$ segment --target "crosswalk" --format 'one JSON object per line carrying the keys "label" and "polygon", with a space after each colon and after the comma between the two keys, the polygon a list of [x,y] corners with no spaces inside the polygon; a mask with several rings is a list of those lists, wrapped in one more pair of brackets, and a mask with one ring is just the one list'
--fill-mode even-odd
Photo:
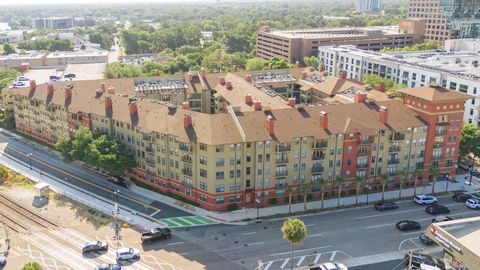
{"label": "crosswalk", "polygon": [[[62,229],[50,230],[28,234],[19,234],[20,237],[27,242],[27,246],[17,246],[16,250],[32,259],[40,262],[44,265],[46,269],[61,270],[90,270],[101,264],[116,263],[114,248],[109,248],[109,252],[92,254],[92,256],[84,256],[81,252],[84,243],[95,240],[77,231],[67,228]],[[133,270],[151,270],[162,269],[181,270],[181,269],[161,259],[142,252],[140,261],[125,262],[122,269]],[[111,241],[107,241],[111,247],[115,246]],[[95,239],[105,241],[109,239]],[[121,240],[119,245],[123,246]]]}
{"label": "crosswalk", "polygon": [[182,217],[168,218],[159,220],[159,223],[160,222],[166,225],[170,228],[176,228],[187,227],[200,226],[218,224],[220,223],[216,221],[202,216],[186,216]]}
{"label": "crosswalk", "polygon": [[[302,266],[311,265],[329,262],[346,260],[351,258],[351,256],[341,251],[335,250],[336,251],[331,251],[314,254],[301,256],[297,256],[293,257],[293,263],[294,267],[298,267]],[[290,258],[283,258],[262,262],[263,270],[276,269],[289,269],[292,262]]]}

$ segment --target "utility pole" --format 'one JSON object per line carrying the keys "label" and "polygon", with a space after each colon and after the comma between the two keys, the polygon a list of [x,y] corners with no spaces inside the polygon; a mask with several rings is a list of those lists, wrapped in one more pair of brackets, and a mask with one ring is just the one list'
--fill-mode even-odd
{"label": "utility pole", "polygon": [[114,218],[114,226],[113,224],[115,234],[114,239],[116,240],[117,248],[117,249],[119,248],[120,230],[121,229],[120,226],[118,219],[119,212],[120,210],[118,200],[118,195],[120,191],[118,189],[116,192],[115,190],[116,202],[114,206],[113,216]]}

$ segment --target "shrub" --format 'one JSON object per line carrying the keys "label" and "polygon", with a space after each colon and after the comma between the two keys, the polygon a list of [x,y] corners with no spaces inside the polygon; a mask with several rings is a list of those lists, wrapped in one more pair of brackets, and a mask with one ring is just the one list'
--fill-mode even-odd
{"label": "shrub", "polygon": [[231,203],[227,205],[227,211],[234,211],[239,209],[238,204],[234,203]]}
{"label": "shrub", "polygon": [[307,200],[312,200],[313,199],[313,195],[314,194],[310,193],[308,194],[307,195]]}
{"label": "shrub", "polygon": [[277,198],[269,198],[268,202],[269,202],[270,205],[276,205],[277,203]]}
{"label": "shrub", "polygon": [[352,195],[356,194],[356,190],[354,189],[350,189],[349,191],[348,189],[348,194],[351,195]]}

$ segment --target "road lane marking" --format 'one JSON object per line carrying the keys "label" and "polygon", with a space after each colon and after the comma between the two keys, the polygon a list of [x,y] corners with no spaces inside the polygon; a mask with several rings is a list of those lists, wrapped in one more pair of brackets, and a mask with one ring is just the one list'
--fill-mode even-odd
{"label": "road lane marking", "polygon": [[318,263],[319,260],[322,254],[323,253],[318,253],[320,254],[317,254],[314,260],[314,264]]}
{"label": "road lane marking", "polygon": [[382,227],[394,225],[397,223],[391,223],[389,224],[385,224],[370,226],[364,228],[368,229],[377,228]]}
{"label": "road lane marking", "polygon": [[285,267],[288,263],[290,259],[288,258],[286,259],[285,260],[281,266],[280,268],[282,269],[286,268]]}
{"label": "road lane marking", "polygon": [[[294,253],[300,252],[313,250],[320,249],[328,248],[332,247],[332,245],[328,245],[328,246],[317,247],[315,248],[311,248],[299,250],[294,250]],[[289,251],[288,252],[274,253],[269,255],[271,256],[275,256],[288,254],[292,253]]]}
{"label": "road lane marking", "polygon": [[253,242],[255,243],[246,244],[250,246],[251,245],[260,245],[265,243],[263,242]]}
{"label": "road lane marking", "polygon": [[245,233],[240,234],[242,235],[252,235],[258,233],[256,232],[249,232]]}
{"label": "road lane marking", "polygon": [[[379,214],[366,216],[358,217],[354,218],[354,220],[359,220],[371,218],[384,216],[393,215],[400,213],[405,213],[417,211],[421,211],[421,210],[425,211],[425,208],[416,208],[414,209],[405,210],[399,211],[393,211],[386,213]],[[449,207],[459,205],[463,205],[463,203],[452,203],[454,204],[449,204],[443,206]]]}
{"label": "road lane marking", "polygon": [[321,233],[317,234],[308,235],[308,237],[315,237],[320,236],[323,234]]}
{"label": "road lane marking", "polygon": [[160,212],[162,210],[158,210],[154,212],[155,213],[150,214],[150,217],[152,217]]}
{"label": "road lane marking", "polygon": [[275,261],[271,261],[269,262],[265,265],[263,265],[263,270],[268,270],[273,263]]}
{"label": "road lane marking", "polygon": [[174,242],[176,243],[171,243],[167,244],[168,246],[177,245],[183,244],[185,242]]}
{"label": "road lane marking", "polygon": [[333,261],[335,256],[337,252],[338,251],[333,251],[331,255],[329,260],[332,261]]}
{"label": "road lane marking", "polygon": [[421,232],[416,231],[414,232],[407,233],[401,234],[404,236],[416,234],[420,234]]}
{"label": "road lane marking", "polygon": [[314,226],[316,224],[307,224],[304,226],[309,227]]}
{"label": "road lane marking", "polygon": [[302,256],[297,263],[297,265],[295,266],[299,267],[301,265],[305,258],[305,256]]}

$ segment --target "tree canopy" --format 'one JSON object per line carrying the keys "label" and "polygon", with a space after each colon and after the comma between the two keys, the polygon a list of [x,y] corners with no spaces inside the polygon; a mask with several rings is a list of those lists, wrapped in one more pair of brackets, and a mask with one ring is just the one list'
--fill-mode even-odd
{"label": "tree canopy", "polygon": [[395,92],[395,90],[407,87],[404,85],[395,83],[393,80],[386,79],[374,74],[368,74],[370,75],[365,75],[363,79],[363,83],[372,87],[377,87],[380,83],[384,83],[385,84],[385,88],[387,92]]}
{"label": "tree canopy", "polygon": [[398,52],[417,51],[434,50],[438,49],[442,49],[443,47],[440,42],[432,41],[427,41],[427,42],[415,44],[411,46],[406,46],[402,48],[384,48],[380,51],[383,52]]}
{"label": "tree canopy", "polygon": [[34,40],[26,40],[19,42],[18,47],[19,49],[30,50],[51,51],[49,52],[62,51],[73,51],[74,47],[73,43],[69,40],[56,37],[52,39],[42,38]]}
{"label": "tree canopy", "polygon": [[15,48],[11,45],[7,43],[6,43],[4,44],[3,45],[3,53],[4,55],[8,55],[16,52]]}
{"label": "tree canopy", "polygon": [[463,124],[462,129],[462,136],[460,144],[460,154],[459,156],[460,158],[467,155],[471,153],[477,157],[480,157],[480,130],[475,127],[474,125],[470,124]]}
{"label": "tree canopy", "polygon": [[20,74],[19,72],[14,69],[10,68],[0,68],[0,90],[4,89],[6,87],[12,83]]}
{"label": "tree canopy", "polygon": [[41,265],[37,262],[29,262],[25,264],[22,268],[22,270],[41,270],[43,269]]}

